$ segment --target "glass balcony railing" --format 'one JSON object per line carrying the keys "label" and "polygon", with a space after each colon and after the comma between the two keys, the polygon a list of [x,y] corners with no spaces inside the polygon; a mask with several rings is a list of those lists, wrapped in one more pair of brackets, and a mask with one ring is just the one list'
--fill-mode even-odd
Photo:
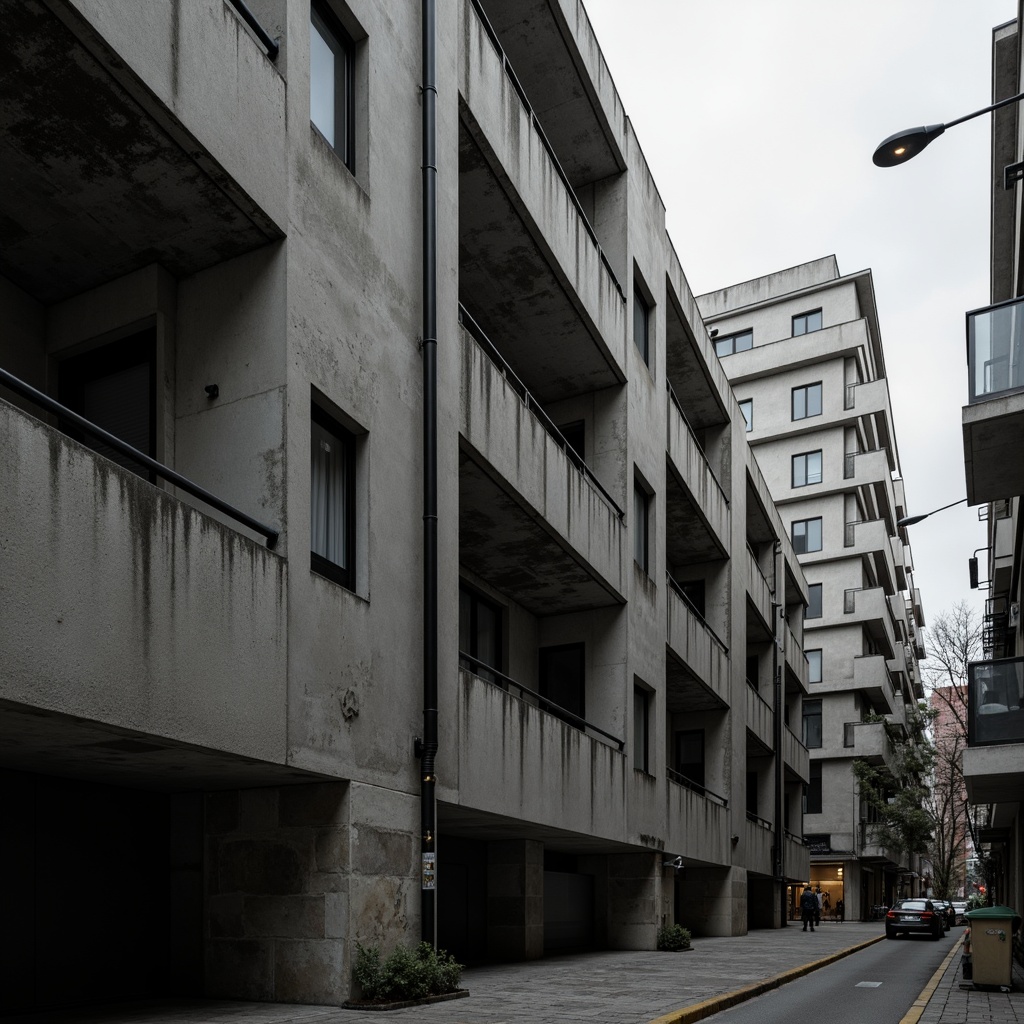
{"label": "glass balcony railing", "polygon": [[967,313],[967,347],[969,374],[969,404],[974,404],[1003,394],[1024,390],[1024,299],[1016,299]]}
{"label": "glass balcony railing", "polygon": [[1015,743],[1024,743],[1024,658],[1008,658],[997,660],[971,663],[968,667],[968,746]]}

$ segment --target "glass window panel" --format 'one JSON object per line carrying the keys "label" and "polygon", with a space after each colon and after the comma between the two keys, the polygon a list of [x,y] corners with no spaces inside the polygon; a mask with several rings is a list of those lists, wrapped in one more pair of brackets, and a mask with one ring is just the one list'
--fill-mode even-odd
{"label": "glass window panel", "polygon": [[752,331],[748,331],[741,334],[736,335],[734,341],[734,351],[738,352],[748,350],[752,348]]}
{"label": "glass window panel", "polygon": [[794,388],[792,394],[792,419],[795,420],[805,418],[807,414],[806,407],[806,388]]}
{"label": "glass window panel", "polygon": [[745,422],[745,429],[747,433],[753,430],[753,404],[752,400],[740,401],[739,406]]}
{"label": "glass window panel", "polygon": [[816,749],[822,747],[822,701],[805,701],[803,707],[803,743],[809,749]]}
{"label": "glass window panel", "polygon": [[808,604],[805,619],[817,618],[822,616],[822,584],[809,584],[808,591]]}
{"label": "glass window panel", "polygon": [[822,680],[822,652],[819,648],[814,650],[809,650],[805,652],[809,668],[809,681],[812,683],[820,683]]}
{"label": "glass window panel", "polygon": [[347,522],[347,476],[345,458],[345,444],[318,422],[313,422],[311,426],[312,449],[311,476],[311,548],[314,553],[343,568],[349,568],[347,546],[345,542]]}
{"label": "glass window panel", "polygon": [[335,146],[336,102],[336,81],[335,56],[333,49],[315,22],[311,21],[310,46],[310,119],[331,145]]}
{"label": "glass window panel", "polygon": [[807,387],[806,406],[806,416],[816,416],[822,414],[822,385],[819,383]]}
{"label": "glass window panel", "polygon": [[806,481],[808,485],[822,482],[822,453],[818,451],[807,455]]}

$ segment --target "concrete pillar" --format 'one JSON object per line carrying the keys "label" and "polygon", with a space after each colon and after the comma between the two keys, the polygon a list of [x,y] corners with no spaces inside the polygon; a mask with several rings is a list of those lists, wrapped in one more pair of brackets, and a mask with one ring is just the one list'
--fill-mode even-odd
{"label": "concrete pillar", "polygon": [[508,840],[488,843],[487,884],[487,938],[488,956],[494,960],[517,961],[541,958],[544,951],[544,858],[543,843],[532,840]]}
{"label": "concrete pillar", "polygon": [[612,855],[607,858],[607,944],[609,949],[655,950],[660,920],[662,873],[661,862],[664,856],[660,853]]}
{"label": "concrete pillar", "polygon": [[681,873],[684,877],[677,882],[680,889],[680,901],[677,921],[696,935],[711,936],[726,936],[747,934],[747,874],[745,869],[734,867],[696,868],[689,866]]}
{"label": "concrete pillar", "polygon": [[748,880],[748,927],[752,929],[777,928],[781,926],[781,901],[779,895],[779,885],[771,878],[750,876]]}

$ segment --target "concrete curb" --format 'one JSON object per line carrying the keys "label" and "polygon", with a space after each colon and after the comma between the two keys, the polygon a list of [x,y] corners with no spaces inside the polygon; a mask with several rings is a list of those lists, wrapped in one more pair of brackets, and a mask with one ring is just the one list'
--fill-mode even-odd
{"label": "concrete curb", "polygon": [[962,934],[928,982],[908,1012],[901,1019],[900,1024],[917,1024],[924,1011],[934,994],[955,954],[960,951],[964,940]]}
{"label": "concrete curb", "polygon": [[[654,1019],[648,1024],[690,1024],[704,1019],[714,1014],[777,988],[870,946],[884,939],[884,935],[880,935],[820,959],[789,970],[780,974],[749,985],[737,990],[719,995]],[[912,1023],[907,1017],[900,1024],[916,1024],[916,1017]]]}

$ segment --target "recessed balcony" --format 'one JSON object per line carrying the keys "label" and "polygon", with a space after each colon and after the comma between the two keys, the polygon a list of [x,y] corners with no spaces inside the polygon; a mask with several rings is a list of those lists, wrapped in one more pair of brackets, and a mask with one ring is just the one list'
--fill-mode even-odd
{"label": "recessed balcony", "polygon": [[968,405],[963,408],[963,436],[968,504],[976,505],[1024,492],[1024,460],[1019,456],[1024,445],[1024,299],[1015,299],[967,313]]}

